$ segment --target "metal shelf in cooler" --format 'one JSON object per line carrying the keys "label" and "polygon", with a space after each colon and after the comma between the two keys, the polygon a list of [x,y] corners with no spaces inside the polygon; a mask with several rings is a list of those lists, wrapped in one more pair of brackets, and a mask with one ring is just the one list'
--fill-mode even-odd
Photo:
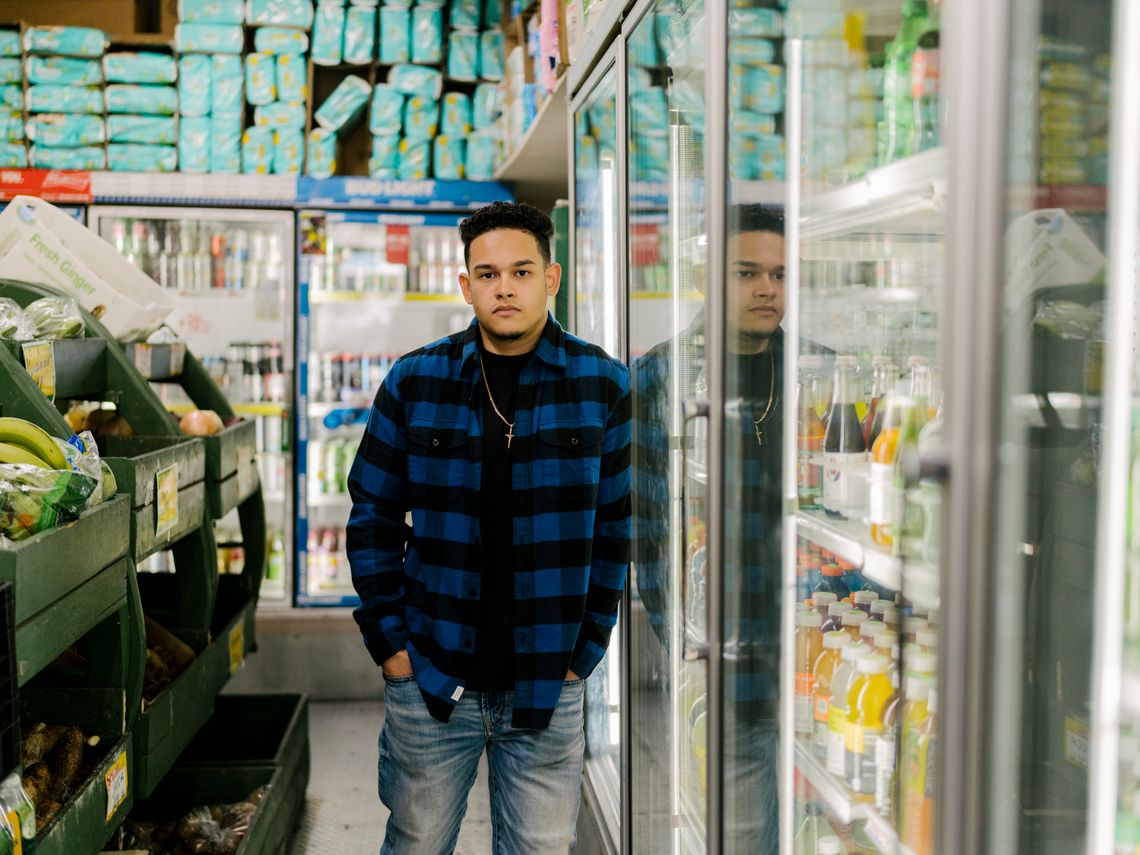
{"label": "metal shelf in cooler", "polygon": [[873,229],[901,233],[937,234],[941,232],[948,181],[948,161],[946,148],[938,147],[873,170],[860,178],[841,187],[805,198],[800,226],[801,238],[805,240],[839,236],[849,232]]}
{"label": "metal shelf in cooler", "polygon": [[871,541],[866,527],[862,522],[830,518],[822,511],[799,510],[796,515],[796,530],[798,535],[816,544],[855,566],[866,579],[894,591],[905,590],[908,600],[923,608],[935,610],[939,607],[939,579],[937,567],[915,560],[904,560],[887,552]]}
{"label": "metal shelf in cooler", "polygon": [[860,806],[853,802],[846,787],[838,780],[814,757],[809,749],[797,740],[795,747],[795,767],[805,778],[826,805],[828,813],[842,824],[849,824],[859,817]]}

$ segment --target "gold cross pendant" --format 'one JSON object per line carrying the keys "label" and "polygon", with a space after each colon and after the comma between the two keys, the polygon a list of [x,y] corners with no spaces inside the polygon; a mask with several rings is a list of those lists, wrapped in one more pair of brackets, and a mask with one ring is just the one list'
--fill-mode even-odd
{"label": "gold cross pendant", "polygon": [[508,433],[506,434],[507,444],[507,448],[510,448],[513,437],[513,423],[508,423]]}
{"label": "gold cross pendant", "polygon": [[758,446],[762,447],[763,443],[763,434],[759,423],[754,421],[754,430],[755,436],[757,440]]}

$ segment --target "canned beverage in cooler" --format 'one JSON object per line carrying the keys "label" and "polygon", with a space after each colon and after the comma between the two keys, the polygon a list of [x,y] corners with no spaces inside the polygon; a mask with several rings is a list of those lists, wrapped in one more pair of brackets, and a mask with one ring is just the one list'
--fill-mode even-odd
{"label": "canned beverage in cooler", "polygon": [[361,374],[362,368],[360,354],[346,353],[341,355],[341,383],[339,391],[341,401],[350,401],[358,395],[361,387]]}

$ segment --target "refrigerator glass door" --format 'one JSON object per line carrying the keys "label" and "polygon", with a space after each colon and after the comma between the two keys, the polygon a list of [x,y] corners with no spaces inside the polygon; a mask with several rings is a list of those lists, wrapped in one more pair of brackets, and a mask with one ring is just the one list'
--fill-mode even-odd
{"label": "refrigerator glass door", "polygon": [[627,27],[628,147],[630,279],[629,326],[633,406],[634,559],[630,587],[631,674],[630,681],[632,835],[635,851],[649,853],[697,853],[706,851],[708,838],[707,805],[707,662],[697,657],[707,640],[706,571],[707,421],[682,404],[710,397],[704,363],[702,272],[706,247],[703,193],[704,49],[707,33],[704,2],[676,3],[661,1]]}
{"label": "refrigerator glass door", "polygon": [[357,603],[345,550],[345,529],[351,505],[346,478],[363,433],[372,402],[392,362],[405,353],[467,327],[473,316],[460,291],[457,278],[465,263],[455,215],[410,215],[342,212],[303,212],[300,216],[301,250],[300,350],[304,359],[300,374],[299,398],[304,411],[298,444],[298,605],[348,606]]}
{"label": "refrigerator glass door", "polygon": [[[612,355],[621,359],[618,304],[622,261],[618,248],[617,95],[617,66],[612,62],[573,110],[575,176],[574,181],[574,282],[562,283],[571,290],[576,308],[574,333],[580,337],[603,348]],[[615,846],[620,838],[620,767],[621,635],[625,628],[619,619],[605,657],[588,680],[586,696],[587,765],[609,835]]]}
{"label": "refrigerator glass door", "polygon": [[[1114,227],[1106,207],[1113,2],[1104,0],[1081,3],[1079,16],[1060,0],[1013,5],[1009,82],[1006,206],[1003,239],[1005,277],[1001,293],[1001,340],[995,368],[1000,414],[990,578],[994,587],[986,603],[992,616],[992,767],[997,797],[987,851],[1055,855],[1112,848],[1084,848],[1090,832],[1090,735],[1094,646],[1099,621],[1096,606],[1103,515],[1124,514],[1124,500],[1104,505],[1105,484],[1127,472],[1127,454],[1108,456],[1106,449],[1129,431],[1106,423],[1106,397],[1129,392],[1105,386],[1105,356],[1114,324],[1105,284],[1108,234]],[[1115,852],[1131,852],[1140,841],[1134,830],[1123,829]],[[1137,752],[1125,742],[1118,762],[1130,778]],[[1109,571],[1119,579],[1120,562]]]}
{"label": "refrigerator glass door", "polygon": [[[783,352],[791,373],[779,391],[784,409],[785,478],[784,495],[794,510],[783,546],[783,694],[785,754],[795,771],[785,779],[784,852],[811,852],[827,837],[838,837],[839,851],[933,854],[937,804],[940,481],[918,478],[913,461],[938,455],[942,439],[940,310],[942,305],[947,157],[939,136],[944,115],[938,76],[940,5],[924,0],[904,0],[889,9],[880,4],[822,16],[806,37],[785,42],[788,85],[785,122],[797,148],[789,151],[788,257],[799,272],[783,297],[794,311],[783,322],[796,333]],[[773,241],[763,211],[739,206],[729,211],[729,306],[738,305],[739,333],[729,338],[728,384],[741,400],[737,450],[726,437],[726,470],[748,472],[760,435],[767,396],[765,365],[742,355],[770,325],[763,311],[782,294],[762,251]],[[766,551],[750,546],[762,533],[747,499],[728,499],[726,515],[739,508],[740,613],[733,615],[726,594],[726,615],[745,639],[775,616],[748,564],[768,560]],[[734,94],[729,154],[755,147],[747,135],[766,90],[750,85]],[[730,21],[730,80],[778,78],[772,67],[749,59],[754,51]],[[756,726],[750,720],[725,746],[726,774],[755,755]],[[750,784],[738,815],[749,816],[769,802],[761,773]],[[744,685],[772,669],[769,659],[742,655]],[[732,585],[731,554],[726,557],[726,584]],[[744,836],[730,851],[748,851]],[[762,483],[773,462],[758,467]],[[735,199],[752,201],[734,185]]]}
{"label": "refrigerator glass door", "polygon": [[[89,211],[90,226],[161,286],[176,293],[176,306],[166,323],[205,366],[226,395],[238,415],[256,421],[258,463],[270,538],[267,574],[259,591],[262,604],[291,604],[291,577],[293,522],[291,477],[293,432],[293,264],[294,218],[291,212],[159,207],[94,206]],[[241,572],[240,529],[235,511],[216,524],[220,566],[230,572]],[[157,392],[175,413],[192,406],[181,388],[173,384],[154,384]],[[167,553],[161,553],[139,568],[159,570],[167,566]]]}

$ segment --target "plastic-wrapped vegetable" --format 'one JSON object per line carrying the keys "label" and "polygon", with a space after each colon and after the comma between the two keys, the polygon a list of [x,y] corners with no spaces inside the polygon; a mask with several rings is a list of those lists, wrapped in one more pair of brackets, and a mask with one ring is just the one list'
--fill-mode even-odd
{"label": "plastic-wrapped vegetable", "polygon": [[0,339],[7,339],[19,341],[25,341],[35,338],[35,325],[17,303],[9,298],[0,298]]}
{"label": "plastic-wrapped vegetable", "polygon": [[85,326],[75,299],[60,297],[44,297],[29,304],[24,311],[28,318],[36,325],[36,339],[55,339],[79,337],[83,334]]}
{"label": "plastic-wrapped vegetable", "polygon": [[74,471],[52,470],[26,464],[0,464],[0,533],[15,541],[24,540],[39,532],[77,518],[86,507],[88,498],[99,486],[99,481],[88,476]]}

